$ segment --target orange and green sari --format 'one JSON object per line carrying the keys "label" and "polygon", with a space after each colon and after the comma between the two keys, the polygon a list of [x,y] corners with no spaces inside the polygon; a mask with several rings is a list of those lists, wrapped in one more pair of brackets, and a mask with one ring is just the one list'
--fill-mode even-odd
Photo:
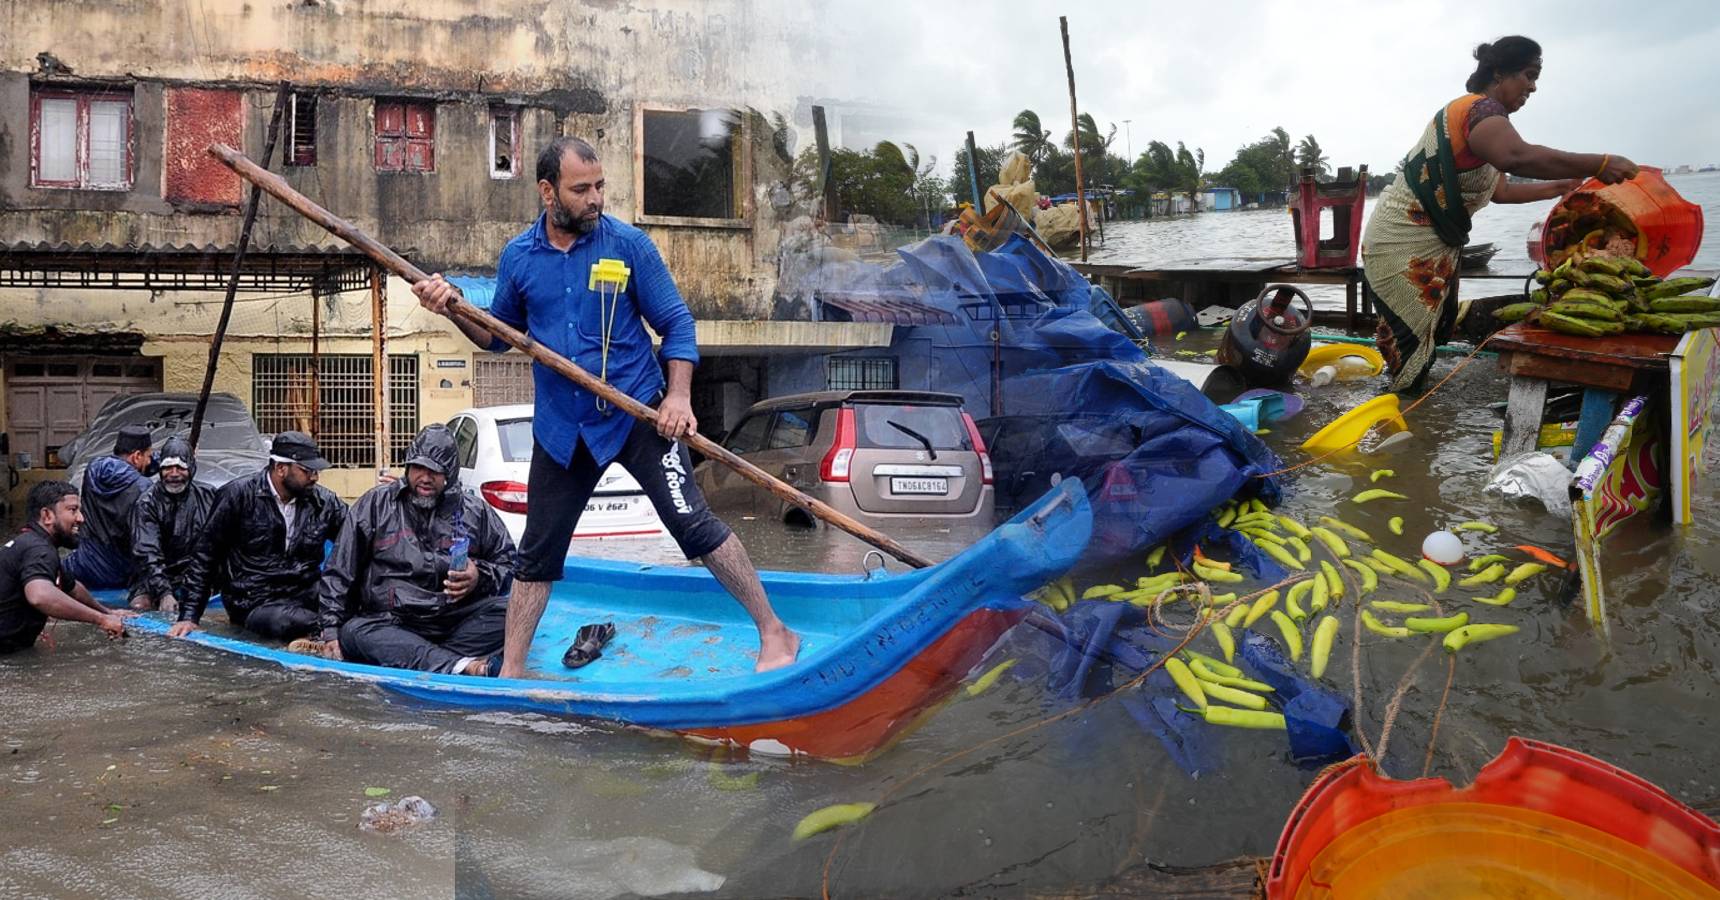
{"label": "orange and green sari", "polygon": [[1402,174],[1383,192],[1368,220],[1361,247],[1365,286],[1378,314],[1377,344],[1388,365],[1392,391],[1418,390],[1432,362],[1434,346],[1449,335],[1457,318],[1457,289],[1460,251],[1468,239],[1473,214],[1489,203],[1499,180],[1499,171],[1471,154],[1467,141],[1477,103],[1497,104],[1476,93],[1457,99],[1435,114],[1417,145],[1412,149]]}

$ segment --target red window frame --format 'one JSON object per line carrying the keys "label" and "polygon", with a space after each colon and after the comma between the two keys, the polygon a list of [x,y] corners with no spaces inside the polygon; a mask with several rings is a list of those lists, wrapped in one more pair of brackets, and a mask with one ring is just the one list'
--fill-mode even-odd
{"label": "red window frame", "polygon": [[430,102],[394,100],[378,100],[375,104],[375,167],[378,172],[434,173],[434,156],[435,104]]}
{"label": "red window frame", "polygon": [[[35,188],[121,191],[130,191],[134,183],[135,131],[135,114],[133,97],[130,92],[116,91],[33,88],[30,95],[30,187]],[[125,122],[126,130],[123,182],[95,184],[89,181],[90,107],[91,101],[124,102],[126,110]],[[40,177],[41,149],[41,102],[45,99],[75,101],[77,108],[74,140],[75,178],[71,180],[45,180]]]}

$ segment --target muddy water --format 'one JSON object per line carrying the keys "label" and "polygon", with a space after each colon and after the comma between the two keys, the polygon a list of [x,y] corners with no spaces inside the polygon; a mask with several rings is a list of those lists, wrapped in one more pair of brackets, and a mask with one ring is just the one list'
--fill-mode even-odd
{"label": "muddy water", "polygon": [[[696,890],[726,897],[816,896],[831,839],[792,843],[788,831],[803,814],[832,803],[871,799],[914,779],[850,837],[831,869],[835,896],[1013,896],[1094,886],[1142,862],[1187,866],[1270,852],[1285,815],[1312,775],[1285,760],[1283,738],[1249,731],[1221,735],[1223,766],[1190,779],[1112,702],[1011,738],[1004,735],[1068,707],[1048,694],[1032,663],[1047,646],[1021,628],[988,661],[1027,659],[984,696],[954,700],[885,756],[858,768],[713,756],[677,741],[601,726],[514,714],[472,714],[425,706],[361,685],[246,663],[151,637],[111,645],[80,626],[58,628],[54,648],[0,658],[0,896],[152,897],[445,896],[608,897]],[[1613,600],[1610,641],[1596,632],[1551,574],[1529,581],[1505,610],[1446,599],[1478,620],[1517,623],[1522,633],[1463,653],[1432,757],[1434,774],[1466,779],[1513,734],[1560,742],[1624,766],[1693,804],[1720,799],[1716,665],[1720,665],[1720,528],[1708,517],[1689,530],[1638,521],[1611,540],[1605,558]],[[1413,416],[1416,439],[1385,456],[1312,467],[1291,484],[1284,508],[1307,521],[1334,510],[1405,555],[1431,527],[1481,517],[1503,528],[1474,551],[1525,542],[1569,554],[1569,526],[1534,506],[1509,504],[1481,493],[1505,382],[1490,359],[1467,366]],[[1350,695],[1352,659],[1359,658],[1362,728],[1377,741],[1385,703],[1419,648],[1366,635],[1355,657],[1349,607],[1328,680]],[[855,572],[866,549],[845,535],[755,520],[734,523],[763,566]],[[1420,774],[1445,673],[1442,662],[1419,669],[1395,724],[1384,768],[1400,778]],[[356,829],[367,787],[427,797],[443,814],[429,825],[387,837]],[[1265,438],[1288,459],[1310,430],[1372,394],[1365,384],[1312,392],[1307,412]],[[1413,499],[1358,507],[1347,501],[1380,466],[1397,470],[1388,485]],[[930,555],[949,556],[973,536],[931,527],[897,535]],[[593,547],[596,554],[669,560],[670,550],[653,541]],[[1080,584],[1131,578],[1142,570],[1133,561],[1081,572]],[[1698,509],[1720,503],[1720,470],[1711,458]],[[949,755],[1001,737],[986,748],[916,775]],[[1407,518],[1406,537],[1388,538],[1387,516]],[[733,791],[735,777],[757,772],[757,786]],[[1436,376],[1459,362],[1441,356]]]}

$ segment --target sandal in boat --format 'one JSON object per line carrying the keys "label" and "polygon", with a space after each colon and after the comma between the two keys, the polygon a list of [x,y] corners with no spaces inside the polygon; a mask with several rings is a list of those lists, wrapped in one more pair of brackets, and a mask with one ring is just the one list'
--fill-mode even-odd
{"label": "sandal in boat", "polygon": [[583,625],[578,631],[574,642],[566,652],[562,660],[563,665],[569,668],[578,668],[586,665],[601,657],[603,648],[616,634],[615,626],[610,622]]}

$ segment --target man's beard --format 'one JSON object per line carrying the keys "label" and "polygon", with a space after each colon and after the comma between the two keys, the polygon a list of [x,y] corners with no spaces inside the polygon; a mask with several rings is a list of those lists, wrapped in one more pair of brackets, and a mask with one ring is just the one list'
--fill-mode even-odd
{"label": "man's beard", "polygon": [[50,536],[56,546],[68,549],[76,549],[79,545],[80,539],[78,534],[55,523],[50,530]]}
{"label": "man's beard", "polygon": [[571,211],[557,198],[552,201],[550,216],[552,224],[561,231],[584,235],[594,230],[601,215],[601,208],[598,209],[599,216],[588,219],[576,218]]}
{"label": "man's beard", "polygon": [[176,495],[184,493],[187,489],[189,485],[189,480],[180,482],[162,481],[161,484],[164,490],[168,493]]}
{"label": "man's beard", "polygon": [[420,509],[433,509],[436,505],[439,499],[439,495],[435,494],[425,496],[414,490],[410,493],[411,502],[414,506]]}

